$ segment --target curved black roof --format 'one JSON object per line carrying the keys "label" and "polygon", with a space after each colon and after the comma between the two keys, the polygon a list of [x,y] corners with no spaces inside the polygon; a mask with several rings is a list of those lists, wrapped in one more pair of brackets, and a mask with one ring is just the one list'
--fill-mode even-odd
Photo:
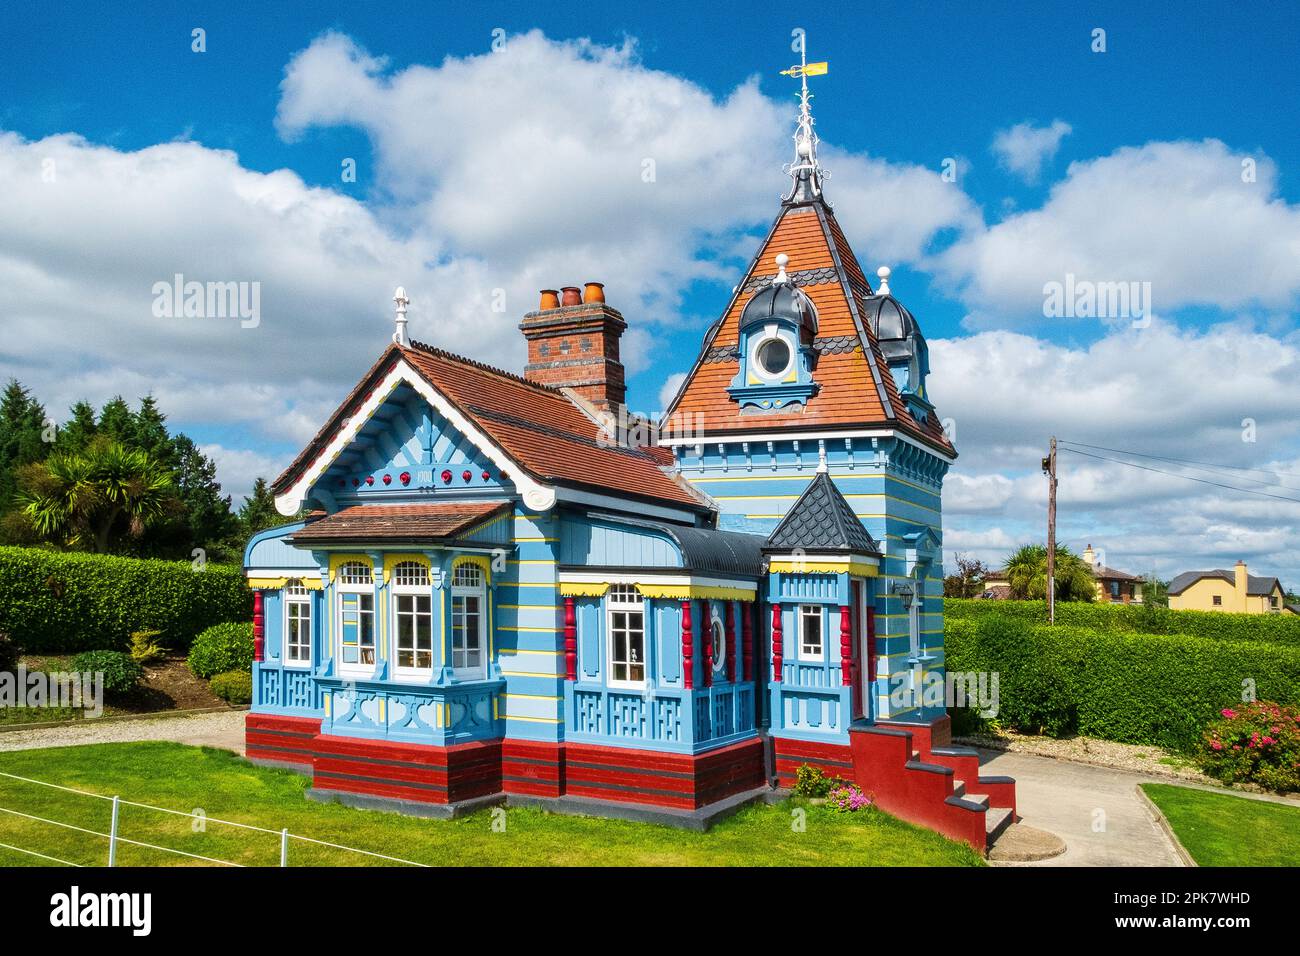
{"label": "curved black roof", "polygon": [[742,332],[750,327],[781,319],[791,322],[815,336],[818,328],[816,309],[808,296],[790,281],[771,284],[755,293],[745,307],[740,318],[739,328]]}
{"label": "curved black roof", "polygon": [[878,294],[865,297],[863,313],[877,339],[882,342],[905,339],[914,334],[920,334],[919,325],[909,310],[890,294]]}
{"label": "curved black roof", "polygon": [[[683,555],[683,570],[727,577],[759,578],[762,574],[764,537],[758,534],[693,527],[610,513],[592,513],[590,517],[653,530],[670,537]],[[657,572],[679,570],[657,567],[648,569],[630,568],[626,570],[653,570]]]}

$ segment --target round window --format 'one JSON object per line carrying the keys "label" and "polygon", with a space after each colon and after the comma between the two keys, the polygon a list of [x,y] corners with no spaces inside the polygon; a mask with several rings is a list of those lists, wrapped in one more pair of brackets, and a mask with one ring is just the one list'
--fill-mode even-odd
{"label": "round window", "polygon": [[761,373],[769,377],[778,377],[787,371],[791,358],[791,350],[788,344],[784,339],[777,337],[771,337],[762,342],[757,349],[756,356]]}

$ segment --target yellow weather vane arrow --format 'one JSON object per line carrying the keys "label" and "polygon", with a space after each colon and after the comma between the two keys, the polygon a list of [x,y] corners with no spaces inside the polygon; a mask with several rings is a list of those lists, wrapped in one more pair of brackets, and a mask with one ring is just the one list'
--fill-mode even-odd
{"label": "yellow weather vane arrow", "polygon": [[822,62],[803,64],[793,66],[785,71],[781,71],[781,75],[785,75],[794,77],[826,75],[828,71],[828,62],[822,60]]}

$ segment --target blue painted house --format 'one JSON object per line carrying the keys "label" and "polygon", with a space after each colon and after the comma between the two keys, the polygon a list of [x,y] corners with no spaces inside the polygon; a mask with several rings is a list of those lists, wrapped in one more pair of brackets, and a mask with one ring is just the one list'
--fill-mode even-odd
{"label": "blue painted house", "polygon": [[979,846],[1014,814],[1014,784],[980,775],[973,752],[951,747],[943,685],[941,483],[956,454],[928,397],[929,356],[918,322],[886,286],[872,289],[823,195],[814,134],[806,110],[801,115],[790,187],[773,225],[660,423],[628,415],[618,341],[627,323],[596,283],[543,292],[539,309],[522,318],[530,359],[522,377],[406,339],[404,292],[398,289],[394,340],[273,487],[280,512],[306,519],[256,535],[243,562],[255,597],[254,702],[246,724],[249,757],[308,771],[316,795],[437,815],[502,799],[594,813],[656,812],[661,819],[697,821],[789,782],[805,762],[859,784],[885,808]]}

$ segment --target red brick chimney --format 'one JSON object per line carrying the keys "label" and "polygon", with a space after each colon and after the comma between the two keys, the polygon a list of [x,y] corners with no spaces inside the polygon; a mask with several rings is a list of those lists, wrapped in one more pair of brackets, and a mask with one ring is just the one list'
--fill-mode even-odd
{"label": "red brick chimney", "polygon": [[619,340],[627,325],[620,313],[605,304],[602,284],[588,281],[583,289],[564,287],[562,299],[556,290],[542,290],[539,310],[526,314],[520,326],[528,343],[528,362],[524,377],[540,384],[560,388],[571,388],[599,410],[617,414],[626,397],[625,374],[619,355]]}

